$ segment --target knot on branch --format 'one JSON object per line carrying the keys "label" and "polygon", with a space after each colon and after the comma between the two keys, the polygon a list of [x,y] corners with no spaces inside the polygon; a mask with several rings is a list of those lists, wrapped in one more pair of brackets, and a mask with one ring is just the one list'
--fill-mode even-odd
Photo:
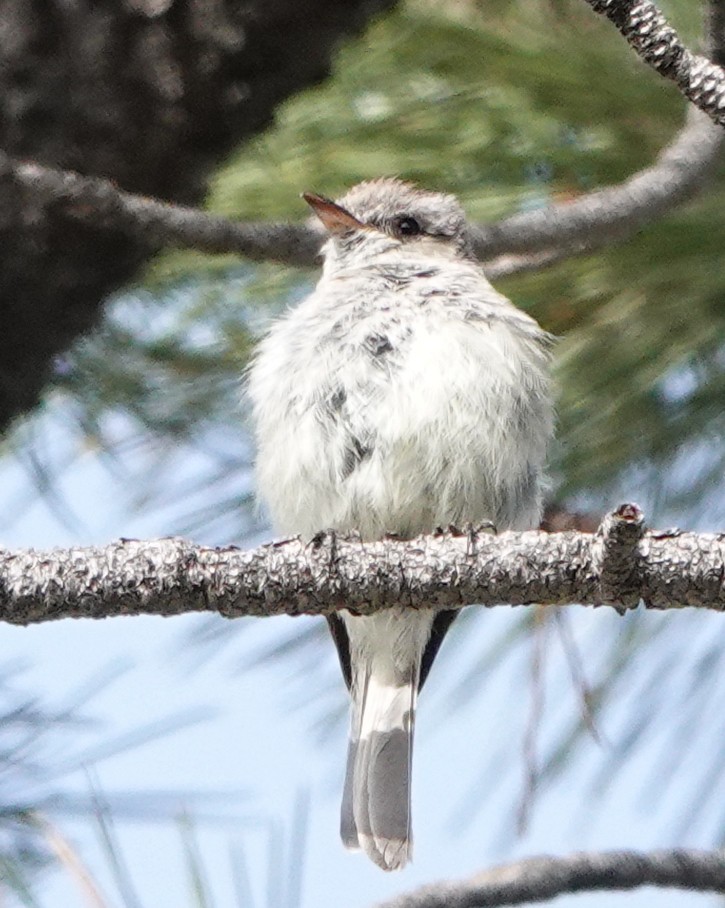
{"label": "knot on branch", "polygon": [[597,531],[592,548],[592,552],[599,579],[599,595],[601,603],[613,606],[621,614],[638,606],[640,599],[641,582],[640,569],[640,543],[644,534],[644,516],[636,504],[623,504],[605,517]]}
{"label": "knot on branch", "polygon": [[326,589],[333,600],[340,600],[344,581],[339,566],[339,544],[348,542],[357,543],[362,542],[358,533],[339,534],[332,529],[317,532],[308,545],[314,566],[312,575],[321,586]]}

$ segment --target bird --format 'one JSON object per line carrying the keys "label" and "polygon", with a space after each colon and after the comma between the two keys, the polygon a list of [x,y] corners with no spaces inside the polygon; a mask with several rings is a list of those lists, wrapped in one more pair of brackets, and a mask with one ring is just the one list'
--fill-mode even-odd
{"label": "bird", "polygon": [[[276,319],[256,348],[246,377],[256,449],[255,471],[258,494],[278,532],[311,540],[322,530],[357,534],[364,543],[394,535],[407,540],[441,527],[492,524],[497,530],[534,528],[540,520],[547,450],[554,427],[550,366],[553,337],[491,285],[474,253],[472,229],[456,196],[386,177],[361,182],[336,201],[315,193],[302,194],[323,227],[322,272],[314,291]],[[362,850],[383,870],[402,869],[412,857],[411,764],[417,698],[456,612],[398,606],[364,617],[342,609],[327,618],[352,703],[340,829],[344,846]]]}

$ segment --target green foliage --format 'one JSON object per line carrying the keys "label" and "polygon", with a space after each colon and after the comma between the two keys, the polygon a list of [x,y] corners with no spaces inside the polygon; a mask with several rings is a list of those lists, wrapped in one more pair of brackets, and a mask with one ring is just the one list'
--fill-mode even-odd
{"label": "green foliage", "polygon": [[[681,103],[653,74],[642,71],[626,46],[581,4],[566,2],[566,19],[552,22],[550,6],[533,3],[500,6],[500,20],[492,19],[490,7],[459,8],[460,18],[453,18],[447,8],[417,2],[378,22],[362,40],[341,51],[332,81],[284,105],[275,127],[245,147],[219,175],[211,194],[210,206],[219,212],[246,217],[297,217],[304,213],[297,195],[306,188],[337,195],[355,182],[377,175],[394,174],[458,193],[473,218],[490,220],[523,206],[621,178],[648,161],[677,118]],[[591,92],[592,83],[623,86],[622,72],[632,77],[624,99],[617,91]],[[622,117],[625,105],[638,113]],[[575,47],[571,34],[578,34],[579,46]]]}

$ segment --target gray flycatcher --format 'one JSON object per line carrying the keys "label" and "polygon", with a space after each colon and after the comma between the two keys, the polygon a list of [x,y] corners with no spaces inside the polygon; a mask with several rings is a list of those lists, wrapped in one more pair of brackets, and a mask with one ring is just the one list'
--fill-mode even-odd
{"label": "gray flycatcher", "polygon": [[[491,287],[474,255],[466,217],[454,196],[423,190],[394,178],[361,182],[337,202],[312,194],[303,195],[326,229],[323,273],[313,293],[277,320],[259,345],[247,377],[257,444],[256,474],[259,492],[279,532],[311,538],[320,530],[358,531],[363,540],[377,540],[391,532],[406,539],[444,526],[492,522],[497,529],[528,529],[539,524],[545,451],[552,433],[553,417],[548,371],[551,339],[534,321]],[[371,616],[355,616],[343,610],[327,618],[353,702],[340,834],[346,847],[362,849],[385,870],[402,868],[412,856],[410,773],[416,699],[444,636],[456,613],[408,609],[401,605]]]}

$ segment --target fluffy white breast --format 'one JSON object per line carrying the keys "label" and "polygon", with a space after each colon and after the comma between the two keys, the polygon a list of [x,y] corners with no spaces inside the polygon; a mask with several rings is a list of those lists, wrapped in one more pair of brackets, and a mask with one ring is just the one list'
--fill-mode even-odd
{"label": "fluffy white breast", "polygon": [[258,443],[257,474],[259,491],[279,532],[311,535],[321,529],[359,530],[366,539],[388,532],[411,535],[451,523],[491,520],[500,528],[526,528],[538,521],[542,466],[553,423],[547,379],[548,339],[535,322],[494,291],[476,265],[469,263],[393,260],[323,278],[313,294],[275,323],[260,347],[250,369],[248,386]]}

